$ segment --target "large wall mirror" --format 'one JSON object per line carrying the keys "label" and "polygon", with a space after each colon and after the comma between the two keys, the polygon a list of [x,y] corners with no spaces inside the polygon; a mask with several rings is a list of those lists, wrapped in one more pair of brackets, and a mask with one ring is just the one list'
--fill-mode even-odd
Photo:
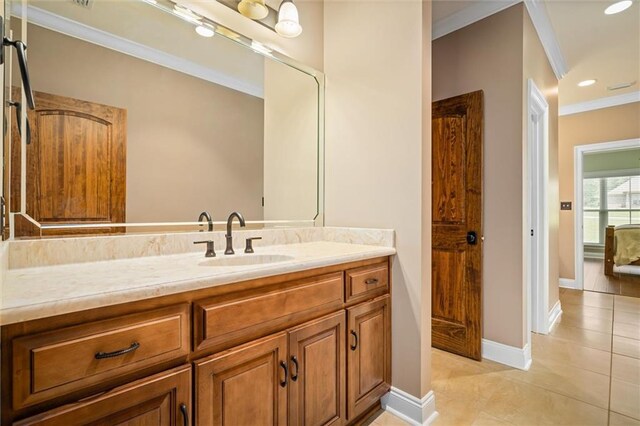
{"label": "large wall mirror", "polygon": [[36,108],[27,110],[16,57],[5,63],[5,95],[11,98],[5,109],[5,196],[13,237],[71,235],[193,229],[200,213],[208,210],[215,222],[223,222],[231,211],[242,211],[246,220],[260,225],[313,224],[321,220],[322,111],[323,75],[167,0],[18,0],[9,5],[11,16],[6,23],[13,38],[26,41],[29,72]]}

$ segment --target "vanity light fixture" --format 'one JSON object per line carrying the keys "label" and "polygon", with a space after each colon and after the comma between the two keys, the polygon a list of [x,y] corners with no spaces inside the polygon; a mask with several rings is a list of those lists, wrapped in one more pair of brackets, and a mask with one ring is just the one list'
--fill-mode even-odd
{"label": "vanity light fixture", "polygon": [[605,9],[604,13],[607,15],[611,15],[619,13],[627,9],[632,6],[632,0],[624,0],[612,4]]}
{"label": "vanity light fixture", "polygon": [[592,85],[595,84],[597,80],[593,79],[590,79],[579,82],[578,85],[580,87],[587,87]]}
{"label": "vanity light fixture", "polygon": [[298,11],[292,0],[283,0],[280,6],[278,14],[278,21],[275,27],[276,32],[280,35],[287,38],[293,38],[299,36],[303,30],[299,22],[299,16]]}
{"label": "vanity light fixture", "polygon": [[198,25],[195,30],[198,35],[209,38],[209,37],[213,37],[215,33],[214,29],[210,27],[207,25]]}
{"label": "vanity light fixture", "polygon": [[244,16],[254,20],[259,20],[264,18],[268,16],[269,11],[265,4],[265,0],[242,0],[238,5],[238,11]]}

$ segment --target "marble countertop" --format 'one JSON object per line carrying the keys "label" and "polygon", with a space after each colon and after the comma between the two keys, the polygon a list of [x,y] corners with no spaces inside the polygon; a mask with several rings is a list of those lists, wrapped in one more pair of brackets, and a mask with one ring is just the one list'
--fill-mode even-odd
{"label": "marble countertop", "polygon": [[[292,272],[391,255],[397,253],[393,247],[326,241],[314,241],[295,244],[275,245],[255,248],[255,254],[236,253],[237,260],[245,256],[268,255],[290,256],[292,258],[276,263],[228,266],[207,266],[207,262],[211,260],[204,257],[204,249],[200,252],[59,265],[7,270],[1,292],[0,321],[3,325],[89,309],[150,298]],[[217,259],[226,257],[219,253]]]}

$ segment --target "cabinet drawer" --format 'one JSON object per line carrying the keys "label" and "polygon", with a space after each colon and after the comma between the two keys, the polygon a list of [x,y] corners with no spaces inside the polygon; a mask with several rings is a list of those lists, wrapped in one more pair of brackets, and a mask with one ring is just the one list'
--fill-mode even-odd
{"label": "cabinet drawer", "polygon": [[45,426],[104,425],[167,425],[188,424],[189,412],[191,408],[191,368],[188,364],[111,390],[103,394],[60,407],[17,422],[13,426]]}
{"label": "cabinet drawer", "polygon": [[381,263],[352,269],[346,271],[346,301],[349,302],[371,298],[387,293],[389,289],[389,275],[388,262]]}
{"label": "cabinet drawer", "polygon": [[13,339],[13,406],[18,409],[107,381],[112,378],[188,355],[189,351],[189,304],[183,304],[165,308],[46,332]]}
{"label": "cabinet drawer", "polygon": [[256,338],[286,327],[293,321],[302,321],[341,308],[343,303],[343,276],[341,271],[308,279],[293,283],[289,286],[270,292],[251,295],[241,298],[229,298],[225,300],[214,298],[194,303],[194,336],[196,349],[208,347],[224,348]]}

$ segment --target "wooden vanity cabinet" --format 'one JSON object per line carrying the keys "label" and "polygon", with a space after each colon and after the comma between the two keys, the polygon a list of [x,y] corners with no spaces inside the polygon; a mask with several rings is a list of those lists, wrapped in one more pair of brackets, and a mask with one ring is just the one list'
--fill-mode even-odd
{"label": "wooden vanity cabinet", "polygon": [[285,332],[256,341],[194,362],[195,376],[195,396],[196,404],[195,425],[222,425],[226,426],[249,425],[287,425],[287,386],[288,378],[286,360],[287,339]]}
{"label": "wooden vanity cabinet", "polygon": [[350,342],[347,355],[348,371],[347,377],[348,385],[348,417],[349,421],[356,419],[385,394],[390,389],[391,377],[391,335],[390,296],[386,295],[369,302],[359,304],[347,310]]}
{"label": "wooden vanity cabinet", "polygon": [[272,426],[338,426],[358,423],[378,406],[380,398],[389,390],[391,381],[391,347],[389,259],[385,257],[248,281],[4,326],[2,330],[2,425],[121,425]]}
{"label": "wooden vanity cabinet", "polygon": [[301,425],[315,426],[326,425],[340,425],[346,422],[346,320],[344,310],[340,312],[300,326],[288,332],[289,350],[288,356],[290,373],[289,388],[289,426]]}
{"label": "wooden vanity cabinet", "polygon": [[114,389],[108,392],[67,405],[58,408],[14,423],[17,426],[48,426],[97,425],[111,426],[116,425],[175,426],[185,426],[190,425],[191,395],[191,368],[188,364]]}

